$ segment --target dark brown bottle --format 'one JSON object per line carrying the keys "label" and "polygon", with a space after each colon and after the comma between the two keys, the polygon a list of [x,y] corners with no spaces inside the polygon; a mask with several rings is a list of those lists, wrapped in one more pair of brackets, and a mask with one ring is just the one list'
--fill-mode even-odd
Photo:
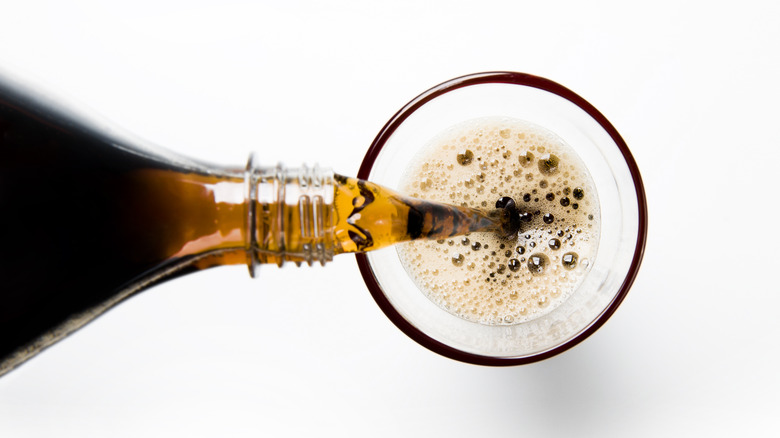
{"label": "dark brown bottle", "polygon": [[263,263],[327,263],[335,254],[366,251],[415,238],[441,238],[499,226],[494,214],[411,199],[369,182],[343,177],[319,168],[260,167],[251,162],[246,168],[219,168],[174,155],[153,147],[98,120],[62,106],[8,78],[0,77],[0,306],[0,376],[135,293],[157,283],[196,270],[226,264],[248,264],[251,273]]}

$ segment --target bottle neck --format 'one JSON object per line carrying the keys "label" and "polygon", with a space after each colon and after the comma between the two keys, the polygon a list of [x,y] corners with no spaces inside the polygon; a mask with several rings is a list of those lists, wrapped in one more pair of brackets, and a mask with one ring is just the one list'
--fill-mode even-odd
{"label": "bottle neck", "polygon": [[245,175],[247,197],[245,202],[246,212],[247,262],[251,275],[255,276],[260,265],[272,263],[281,266],[288,260],[298,265],[330,262],[334,255],[334,236],[333,229],[335,220],[334,201],[335,184],[333,172],[329,169],[315,167],[286,168],[281,165],[273,167],[262,167],[250,156]]}

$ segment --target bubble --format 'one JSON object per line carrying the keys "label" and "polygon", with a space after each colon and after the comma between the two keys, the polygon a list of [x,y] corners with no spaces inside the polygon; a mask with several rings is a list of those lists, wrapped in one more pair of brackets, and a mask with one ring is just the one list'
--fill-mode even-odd
{"label": "bubble", "polygon": [[582,188],[578,187],[574,189],[572,193],[574,198],[578,200],[581,200],[584,196],[584,191]]}
{"label": "bubble", "polygon": [[560,205],[565,207],[569,205],[570,204],[570,200],[568,197],[564,197],[560,199]]}
{"label": "bubble", "polygon": [[548,224],[552,224],[554,222],[554,218],[553,214],[549,213],[548,213],[544,215],[543,218],[544,223]]}
{"label": "bubble", "polygon": [[507,196],[503,196],[498,199],[495,204],[496,208],[512,210],[515,206],[515,202],[512,198]]}
{"label": "bubble", "polygon": [[562,266],[568,270],[572,270],[577,266],[578,257],[577,253],[573,252],[569,252],[564,254],[562,258]]}
{"label": "bubble", "polygon": [[549,201],[553,201],[555,197],[553,193],[548,193],[545,198]]}
{"label": "bubble", "polygon": [[538,162],[538,166],[541,173],[545,175],[552,175],[558,172],[560,159],[555,155],[547,153],[543,155]]}
{"label": "bubble", "polygon": [[465,149],[458,154],[456,158],[457,162],[462,165],[465,166],[469,164],[473,161],[474,155],[472,151],[468,149]]}
{"label": "bubble", "polygon": [[469,245],[470,241],[468,237],[463,237],[461,241],[461,244],[465,246],[468,245]]}
{"label": "bubble", "polygon": [[561,243],[559,239],[553,238],[548,241],[548,245],[551,249],[556,250],[557,250],[561,247]]}
{"label": "bubble", "polygon": [[516,259],[513,258],[508,261],[508,266],[509,270],[513,272],[517,272],[520,268],[521,267],[521,263]]}
{"label": "bubble", "polygon": [[534,275],[543,275],[546,269],[549,264],[549,260],[546,255],[540,253],[536,253],[531,255],[528,259],[527,265],[530,272]]}
{"label": "bubble", "polygon": [[529,151],[525,151],[525,152],[520,153],[518,157],[519,162],[522,167],[528,167],[532,164],[534,159],[534,155],[533,153]]}
{"label": "bubble", "polygon": [[463,263],[465,259],[464,255],[463,255],[459,253],[452,254],[452,258],[451,260],[454,266],[461,266]]}
{"label": "bubble", "polygon": [[523,201],[526,202],[530,202],[531,200],[531,194],[527,193],[523,195]]}
{"label": "bubble", "polygon": [[574,203],[571,205],[572,209],[576,209],[575,210],[579,208],[579,204],[578,203]]}
{"label": "bubble", "polygon": [[516,252],[521,255],[525,253],[526,250],[524,246],[519,246],[516,248]]}
{"label": "bubble", "polygon": [[478,251],[481,247],[482,246],[480,242],[474,242],[471,246],[471,247],[474,251]]}
{"label": "bubble", "polygon": [[542,188],[547,188],[548,186],[548,182],[545,180],[543,180],[539,182],[539,187]]}

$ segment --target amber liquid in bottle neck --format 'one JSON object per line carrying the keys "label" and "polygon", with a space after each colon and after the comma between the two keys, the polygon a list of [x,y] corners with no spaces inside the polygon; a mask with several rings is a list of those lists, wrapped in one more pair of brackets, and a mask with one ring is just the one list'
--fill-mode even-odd
{"label": "amber liquid in bottle neck", "polygon": [[[133,192],[128,194],[129,206],[137,213],[125,226],[132,230],[138,224],[142,230],[130,240],[145,243],[137,249],[141,252],[156,250],[157,254],[142,254],[146,258],[165,260],[192,258],[191,265],[198,269],[225,264],[247,264],[253,276],[262,264],[325,264],[338,254],[370,251],[413,239],[437,239],[501,227],[496,217],[480,210],[424,201],[404,196],[377,184],[336,174],[327,169],[313,168],[256,167],[251,159],[243,178],[234,172],[226,172],[220,176],[208,176],[156,169],[140,169],[131,178],[135,181]],[[165,230],[150,230],[145,227],[155,223],[167,225]]]}

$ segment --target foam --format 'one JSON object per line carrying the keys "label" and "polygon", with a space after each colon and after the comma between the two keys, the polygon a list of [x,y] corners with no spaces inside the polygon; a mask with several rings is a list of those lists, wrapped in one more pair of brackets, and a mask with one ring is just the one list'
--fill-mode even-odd
{"label": "foam", "polygon": [[470,321],[493,325],[519,324],[546,314],[563,302],[581,283],[597,250],[600,230],[600,216],[598,198],[592,178],[574,150],[553,133],[541,127],[521,120],[492,117],[468,121],[452,127],[435,138],[418,153],[403,177],[402,192],[423,199],[491,210],[501,196],[512,196],[520,209],[534,214],[532,222],[524,226],[515,238],[506,240],[492,233],[477,233],[448,240],[411,242],[397,246],[398,255],[407,272],[418,287],[429,299],[448,312]]}

